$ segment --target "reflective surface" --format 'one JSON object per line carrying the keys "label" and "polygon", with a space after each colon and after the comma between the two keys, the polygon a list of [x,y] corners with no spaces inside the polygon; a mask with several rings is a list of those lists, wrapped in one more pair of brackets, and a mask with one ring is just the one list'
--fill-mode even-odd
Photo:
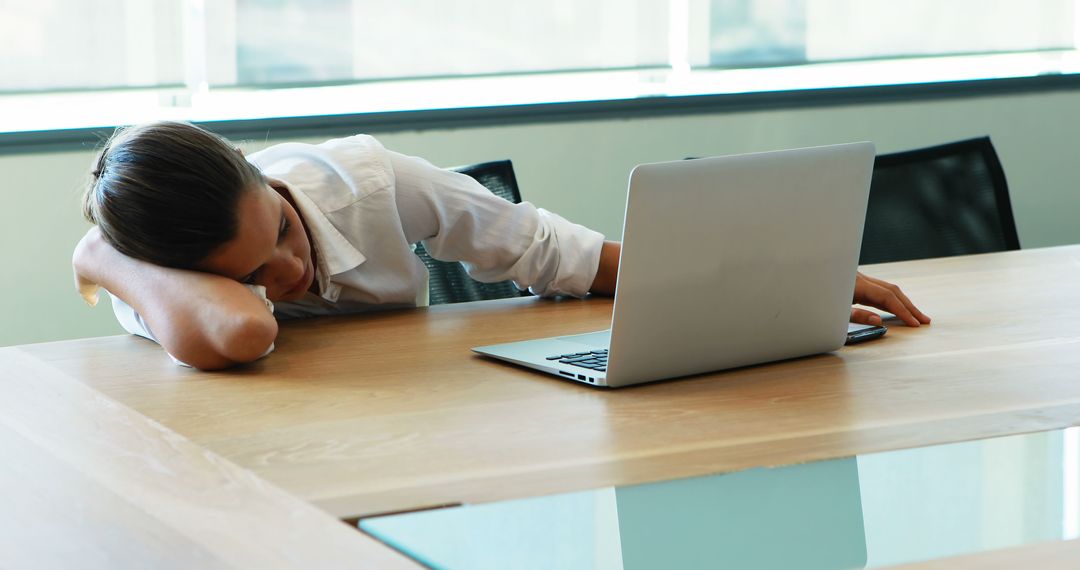
{"label": "reflective surface", "polygon": [[1078,536],[1080,441],[1076,427],[1070,429],[860,456],[777,468],[762,468],[722,475],[365,519],[360,528],[435,568],[801,568],[806,569],[871,568]]}

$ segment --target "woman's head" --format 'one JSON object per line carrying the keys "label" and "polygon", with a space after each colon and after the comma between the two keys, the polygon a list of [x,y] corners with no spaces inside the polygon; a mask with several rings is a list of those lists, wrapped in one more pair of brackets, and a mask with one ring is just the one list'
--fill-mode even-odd
{"label": "woman's head", "polygon": [[93,182],[84,197],[84,213],[89,220],[99,226],[105,239],[121,253],[156,265],[209,272],[244,282],[265,286],[270,300],[296,300],[303,296],[315,279],[313,252],[304,225],[285,187],[272,187],[262,173],[224,139],[187,123],[161,122],[123,129],[113,136],[101,152],[93,172]]}
{"label": "woman's head", "polygon": [[238,228],[237,209],[241,196],[250,191],[266,188],[266,182],[260,171],[223,138],[190,124],[175,122],[158,122],[119,130],[107,143],[96,161],[92,182],[84,196],[83,205],[85,217],[99,226],[105,239],[120,252],[131,257],[163,266],[190,269],[196,268],[208,255],[235,236]]}

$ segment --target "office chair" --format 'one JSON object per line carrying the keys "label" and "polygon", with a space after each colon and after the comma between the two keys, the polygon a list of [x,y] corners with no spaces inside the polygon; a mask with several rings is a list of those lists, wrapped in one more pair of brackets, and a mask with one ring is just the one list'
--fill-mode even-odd
{"label": "office chair", "polygon": [[860,257],[860,264],[876,263],[1020,249],[1004,172],[988,136],[931,147],[876,156]]}
{"label": "office chair", "polygon": [[[429,270],[429,301],[431,305],[513,297],[530,295],[530,293],[521,291],[510,281],[491,283],[482,283],[471,278],[460,262],[445,262],[432,258],[421,243],[416,243],[415,252]],[[450,169],[472,177],[496,195],[514,203],[522,202],[511,160],[502,160],[458,167]]]}

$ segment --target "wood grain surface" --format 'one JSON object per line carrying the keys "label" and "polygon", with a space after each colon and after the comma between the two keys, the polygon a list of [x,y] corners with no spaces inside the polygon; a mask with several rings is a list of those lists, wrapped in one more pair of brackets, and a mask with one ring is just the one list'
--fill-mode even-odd
{"label": "wood grain surface", "polygon": [[256,476],[46,365],[17,348],[1,348],[0,373],[0,514],[0,568],[201,568],[414,568],[419,567],[402,555]]}
{"label": "wood grain surface", "polygon": [[[916,330],[894,325],[886,337],[829,354],[617,390],[591,388],[474,356],[470,346],[607,328],[611,299],[561,300],[515,299],[286,323],[282,328],[275,353],[255,364],[228,372],[204,373],[177,367],[153,342],[122,336],[23,346],[19,350],[133,408],[199,444],[342,518],[438,505],[482,502],[676,478],[1070,426],[1080,421],[1080,245],[865,267],[864,272],[897,282],[935,321]],[[721,295],[702,283],[702,295]]]}

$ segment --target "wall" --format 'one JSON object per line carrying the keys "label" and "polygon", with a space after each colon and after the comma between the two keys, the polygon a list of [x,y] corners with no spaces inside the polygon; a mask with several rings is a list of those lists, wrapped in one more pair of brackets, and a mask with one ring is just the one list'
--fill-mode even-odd
{"label": "wall", "polygon": [[[379,137],[389,148],[426,157],[436,164],[447,166],[500,158],[513,158],[524,198],[617,238],[621,227],[627,174],[636,163],[694,156],[743,152],[872,139],[883,153],[987,134],[993,138],[1008,177],[1022,246],[1027,248],[1080,242],[1080,225],[1074,221],[1080,210],[1080,154],[1072,135],[1080,130],[1080,96],[1073,91],[1050,92],[898,103],[554,123],[543,123],[462,129],[379,133]],[[79,212],[79,196],[93,152],[90,147],[80,151],[0,154],[0,171],[5,172],[4,205],[0,210],[0,241],[5,245],[0,274],[0,346],[121,333],[105,303],[96,308],[86,307],[73,291],[70,269],[70,250],[88,226]],[[243,145],[250,151],[278,141],[272,139]]]}

